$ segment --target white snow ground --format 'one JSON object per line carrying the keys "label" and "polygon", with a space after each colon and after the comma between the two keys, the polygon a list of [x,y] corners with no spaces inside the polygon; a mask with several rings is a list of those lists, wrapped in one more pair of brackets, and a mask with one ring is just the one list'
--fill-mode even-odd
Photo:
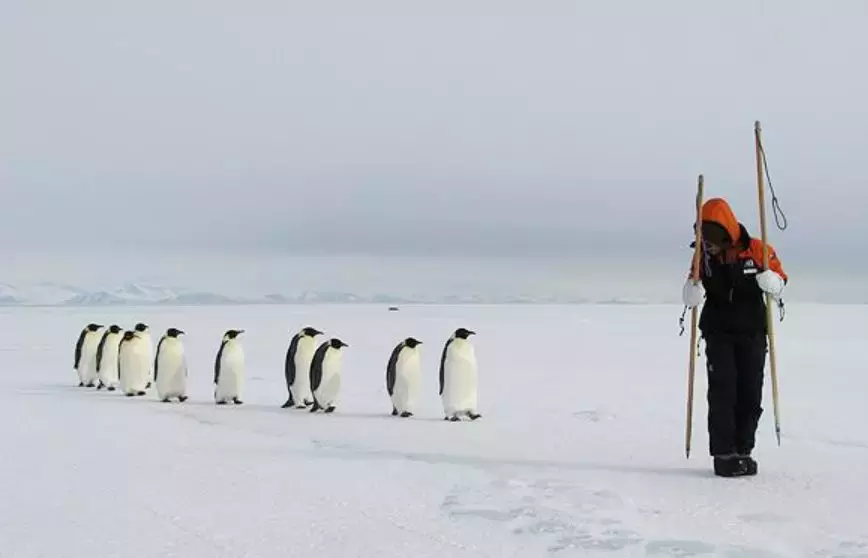
{"label": "white snow ground", "polygon": [[[406,307],[391,313],[382,306],[308,306],[168,308],[8,308],[0,310],[0,441],[0,556],[12,558],[75,556],[220,558],[294,556],[363,557],[705,556],[868,557],[868,371],[868,306],[789,305],[786,321],[776,324],[783,436],[780,448],[775,443],[770,396],[759,430],[759,477],[722,480],[711,476],[706,448],[703,359],[698,360],[693,457],[685,461],[683,450],[688,334],[678,337],[679,306],[583,306]],[[131,326],[140,319],[152,325],[155,340],[169,325],[186,329],[192,379],[191,399],[185,404],[157,402],[154,394],[135,399],[76,387],[72,348],[79,329],[91,319]],[[308,323],[346,340],[344,392],[336,413],[329,416],[279,409],[286,396],[281,366],[291,332]],[[437,365],[442,343],[456,326],[473,327],[481,369],[481,421],[443,423],[437,395]],[[425,391],[417,418],[393,419],[384,388],[384,367],[392,346],[407,334],[422,339]],[[216,407],[210,398],[213,358],[223,330],[244,327],[249,373],[244,406]]]}

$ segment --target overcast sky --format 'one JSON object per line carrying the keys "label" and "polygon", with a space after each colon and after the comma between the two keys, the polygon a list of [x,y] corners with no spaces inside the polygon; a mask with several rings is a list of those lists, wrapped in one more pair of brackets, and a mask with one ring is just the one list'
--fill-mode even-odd
{"label": "overcast sky", "polygon": [[572,0],[318,0],[184,1],[6,0],[0,4],[0,231],[5,251],[143,248],[278,253],[533,254],[688,257],[696,176],[705,173],[707,194],[728,196],[747,227],[758,233],[752,123],[762,121],[772,180],[790,225],[778,232],[769,212],[769,238],[793,265],[818,262],[865,266],[851,251],[867,238],[868,81],[863,66],[868,57],[868,3],[863,1],[579,2]]}

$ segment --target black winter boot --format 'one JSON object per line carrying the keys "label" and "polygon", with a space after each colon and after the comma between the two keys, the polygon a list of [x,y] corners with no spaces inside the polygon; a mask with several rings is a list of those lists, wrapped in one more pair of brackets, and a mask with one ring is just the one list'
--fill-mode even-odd
{"label": "black winter boot", "polygon": [[726,456],[714,456],[713,463],[714,474],[721,477],[733,477],[744,476],[748,474],[748,467],[747,462],[736,455],[728,455]]}
{"label": "black winter boot", "polygon": [[751,457],[750,453],[740,453],[736,456],[742,463],[745,470],[745,475],[753,476],[758,474],[758,463]]}

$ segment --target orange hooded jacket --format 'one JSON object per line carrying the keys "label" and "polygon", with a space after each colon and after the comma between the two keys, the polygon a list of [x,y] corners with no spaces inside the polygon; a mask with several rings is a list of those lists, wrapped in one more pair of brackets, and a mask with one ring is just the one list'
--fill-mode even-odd
{"label": "orange hooded jacket", "polygon": [[[727,250],[724,256],[726,261],[733,261],[741,259],[752,259],[758,269],[763,270],[763,242],[759,239],[750,237],[739,222],[729,204],[722,198],[711,198],[703,204],[701,211],[701,218],[703,222],[716,223],[725,229],[732,241],[732,247]],[[774,248],[768,243],[769,268],[779,274],[786,284],[788,281],[788,276],[784,271]],[[687,276],[692,277],[693,263],[691,259],[690,271]]]}

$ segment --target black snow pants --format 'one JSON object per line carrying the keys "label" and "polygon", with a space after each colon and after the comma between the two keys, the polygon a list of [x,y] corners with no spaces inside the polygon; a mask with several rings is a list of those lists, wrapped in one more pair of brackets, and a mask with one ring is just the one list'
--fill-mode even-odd
{"label": "black snow pants", "polygon": [[763,332],[735,334],[716,333],[705,335],[708,388],[707,392],[709,448],[711,456],[721,456],[733,454],[749,455],[755,446],[755,434],[762,411],[762,398],[767,339]]}

